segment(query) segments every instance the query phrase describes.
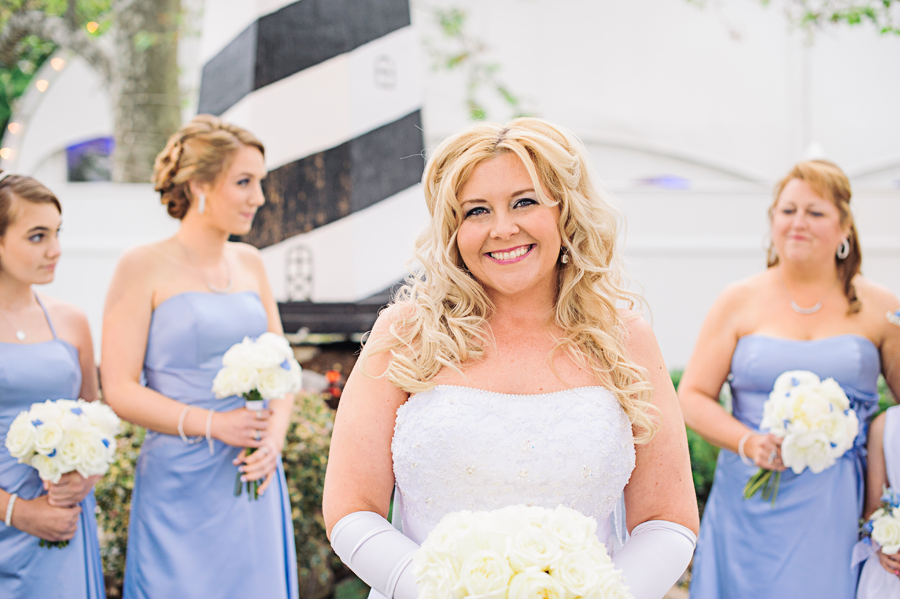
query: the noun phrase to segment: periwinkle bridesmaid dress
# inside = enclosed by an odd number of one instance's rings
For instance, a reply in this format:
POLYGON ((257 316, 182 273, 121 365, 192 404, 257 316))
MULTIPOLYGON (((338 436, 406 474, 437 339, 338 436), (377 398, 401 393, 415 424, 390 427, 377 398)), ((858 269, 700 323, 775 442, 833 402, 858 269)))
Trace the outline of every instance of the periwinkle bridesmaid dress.
MULTIPOLYGON (((125 599, 252 597, 296 599, 298 595, 297 568, 293 528, 285 475, 279 458, 276 478, 259 500, 250 501, 246 492, 239 496, 233 495, 237 468, 232 462, 241 449, 215 440, 212 456, 206 441, 190 445, 177 436, 148 431, 138 461, 132 500, 124 591, 125 599)), ((228 411, 243 407, 245 401, 237 396, 216 400, 211 390, 213 378, 221 367, 223 353, 246 336, 255 337, 267 331, 267 315, 258 295, 252 291, 225 294, 186 292, 167 299, 156 308, 151 318, 144 364, 144 374, 147 386, 170 398, 203 410, 228 411)))
MULTIPOLYGON (((58 597, 69 599, 104 599, 105 593, 95 515, 96 503, 92 490, 80 504, 81 511, 75 535, 65 548, 40 547, 38 538, 0 522, 0 597, 7 599, 28 599, 58 597)), ((53 335, 53 340, 32 344, 0 343, 0 488, 25 500, 32 500, 44 494, 43 485, 36 469, 20 463, 10 455, 3 442, 13 421, 20 412, 28 410, 32 404, 52 399, 77 399, 81 391, 82 375, 78 351, 74 346, 58 337, 44 306, 38 299, 53 335)))
POLYGON ((859 571, 850 567, 851 553, 856 542, 864 498, 866 437, 870 420, 878 405, 877 380, 881 368, 878 348, 867 338, 851 334, 806 341, 778 338, 754 334, 740 338, 732 357, 733 416, 751 428, 758 431, 765 402, 779 374, 791 370, 810 370, 822 378, 834 378, 846 392, 862 426, 853 447, 831 467, 816 475, 807 469, 798 476, 789 470, 783 472, 775 506, 757 496, 743 500, 743 487, 758 467, 745 465, 735 453, 723 449, 719 454, 713 486, 705 511, 695 554, 690 599, 794 599, 801 597, 853 599, 859 571))
MULTIPOLYGON (((882 599, 896 597, 900 597, 900 578, 884 569, 881 565, 877 555, 871 551, 871 545, 860 543, 859 549, 869 549, 865 552, 870 554, 863 565, 858 588, 857 599, 882 599)), ((885 460, 888 483, 895 491, 900 489, 900 406, 894 406, 887 410, 883 436, 883 451, 885 460)))

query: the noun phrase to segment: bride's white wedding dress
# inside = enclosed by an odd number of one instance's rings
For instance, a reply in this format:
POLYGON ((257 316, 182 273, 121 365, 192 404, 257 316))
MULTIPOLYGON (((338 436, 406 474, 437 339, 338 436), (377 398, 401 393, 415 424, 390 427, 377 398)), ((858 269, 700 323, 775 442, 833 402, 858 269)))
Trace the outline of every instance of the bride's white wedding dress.
POLYGON ((398 504, 404 535, 420 544, 445 514, 462 510, 481 511, 521 504, 553 508, 562 504, 598 520, 598 538, 612 550, 611 531, 619 524, 611 517, 635 466, 635 452, 630 421, 611 392, 604 387, 582 387, 546 394, 520 395, 490 392, 461 386, 439 385, 428 391, 416 394, 397 410, 392 449, 398 504))

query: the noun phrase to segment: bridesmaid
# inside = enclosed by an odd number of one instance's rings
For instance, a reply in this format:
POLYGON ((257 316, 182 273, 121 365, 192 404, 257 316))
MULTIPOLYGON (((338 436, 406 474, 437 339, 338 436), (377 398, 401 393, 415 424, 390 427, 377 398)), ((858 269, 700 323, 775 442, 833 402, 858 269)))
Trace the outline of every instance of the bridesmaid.
MULTIPOLYGON (((869 466, 867 475, 866 506, 864 516, 867 520, 880 505, 884 487, 892 488, 895 492, 900 491, 900 406, 893 406, 873 420, 869 436, 868 449, 869 466)), ((890 597, 900 597, 900 554, 886 555, 879 550, 872 553, 872 547, 861 542, 857 546, 863 555, 859 558, 865 560, 862 570, 857 592, 857 599, 880 599, 890 597)))
MULTIPOLYGON (((73 306, 33 291, 31 286, 51 283, 60 254, 58 235, 61 219, 61 205, 52 192, 31 177, 0 174, 0 439, 4 440, 14 418, 34 403, 59 398, 95 400, 99 392, 91 337, 86 316, 73 306)), ((58 484, 43 484, 36 470, 11 457, 4 444, 0 442, 0 517, 6 516, 0 528, 0 596, 7 598, 56 597, 98 599, 105 597, 92 488, 98 477, 83 478, 77 473, 65 474, 58 484), (71 541, 66 548, 39 548, 39 538, 51 541, 71 541)))
POLYGON ((878 403, 877 378, 882 370, 895 396, 900 390, 900 370, 892 367, 900 357, 900 328, 890 325, 884 315, 900 305, 893 293, 860 276, 860 247, 849 204, 851 196, 849 181, 837 166, 824 160, 798 163, 776 187, 775 200, 769 211, 772 239, 766 271, 727 287, 711 308, 699 336, 697 346, 682 379, 679 393, 686 423, 713 444, 722 448, 699 536, 690 591, 692 599, 829 597, 835 599, 853 599, 858 575, 849 566, 863 505, 866 430, 878 403), (810 370, 822 378, 833 377, 846 392, 862 424, 854 447, 821 474, 784 470, 778 439, 759 430, 763 407, 778 375, 789 370, 810 370), (757 496, 744 501, 742 488, 759 467, 783 472, 775 506, 757 496), (717 401, 719 390, 730 374, 734 410, 730 415, 717 401))
POLYGON ((260 182, 266 175, 263 145, 249 133, 211 116, 201 114, 172 136, 155 163, 154 182, 170 215, 182 221, 175 237, 129 251, 121 258, 107 295, 104 320, 101 376, 106 399, 122 418, 149 429, 139 457, 132 499, 124 588, 125 599, 172 597, 182 598, 237 597, 297 598, 298 590, 293 527, 281 455, 292 408, 292 396, 272 401, 269 409, 258 414, 244 408, 241 397, 216 400, 210 388, 227 349, 247 336, 254 337, 268 331, 281 333, 280 319, 258 250, 245 244, 228 242, 229 235, 247 234, 257 209, 265 203, 260 182), (245 480, 263 480, 258 501, 233 495, 239 466, 245 480), (248 457, 242 447, 260 448, 248 457))

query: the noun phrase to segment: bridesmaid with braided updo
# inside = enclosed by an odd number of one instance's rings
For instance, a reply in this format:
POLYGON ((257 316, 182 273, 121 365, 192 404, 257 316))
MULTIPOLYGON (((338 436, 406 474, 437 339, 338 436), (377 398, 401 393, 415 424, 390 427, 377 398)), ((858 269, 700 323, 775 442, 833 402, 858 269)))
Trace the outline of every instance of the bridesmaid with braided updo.
POLYGON ((248 411, 238 396, 217 400, 210 388, 226 350, 246 336, 255 337, 267 331, 282 333, 278 312, 258 250, 246 244, 229 242, 229 236, 246 234, 264 199, 260 182, 266 175, 263 145, 248 132, 208 115, 200 115, 172 136, 154 166, 154 184, 170 214, 182 222, 174 237, 126 252, 120 260, 107 295, 103 326, 101 378, 106 400, 122 418, 148 429, 137 465, 129 530, 124 595, 125 599, 177 597, 182 599, 220 597, 296 598, 298 594, 294 535, 281 453, 294 399, 290 395, 270 402, 268 411, 248 411), (233 494, 237 469, 245 480, 261 480, 259 500, 233 494), (247 457, 244 447, 258 449, 247 457))

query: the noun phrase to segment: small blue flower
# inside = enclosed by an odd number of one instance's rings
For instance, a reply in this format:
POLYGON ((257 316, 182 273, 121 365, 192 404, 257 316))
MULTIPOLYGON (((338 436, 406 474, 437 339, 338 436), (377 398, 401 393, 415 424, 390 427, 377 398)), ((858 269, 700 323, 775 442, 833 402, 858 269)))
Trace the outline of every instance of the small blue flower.
POLYGON ((49 454, 46 456, 51 458, 56 456, 57 450, 55 449, 49 454))
POLYGON ((43 423, 41 420, 37 419, 36 419, 31 422, 33 426, 37 427, 42 425, 43 423))
POLYGON ((71 413, 77 415, 82 415, 83 414, 83 410, 81 408, 77 407, 70 409, 70 411, 71 413))
POLYGON ((795 378, 797 377, 792 377, 791 380, 791 385, 794 386, 798 386, 800 383, 799 379, 795 378))
POLYGON ((830 444, 832 448, 836 448, 837 446, 837 444, 833 442, 830 443, 830 444))
POLYGON ((289 361, 290 360, 286 359, 280 364, 281 368, 282 368, 286 370, 290 370, 291 366, 289 361))
POLYGON ((873 529, 873 523, 871 520, 867 521, 866 521, 862 528, 865 533, 871 534, 871 533, 873 529))
POLYGON ((110 442, 108 439, 104 438, 103 437, 102 442, 106 448, 109 448, 110 444, 110 442))

